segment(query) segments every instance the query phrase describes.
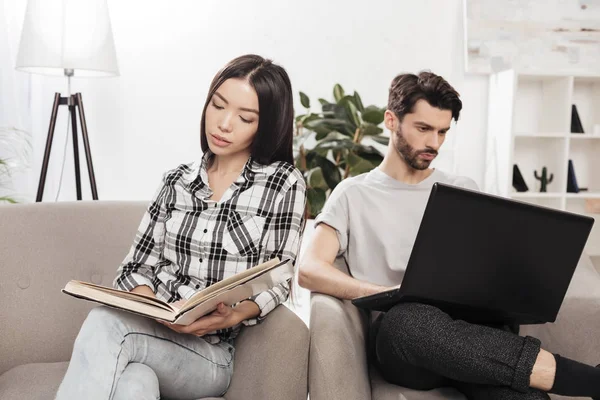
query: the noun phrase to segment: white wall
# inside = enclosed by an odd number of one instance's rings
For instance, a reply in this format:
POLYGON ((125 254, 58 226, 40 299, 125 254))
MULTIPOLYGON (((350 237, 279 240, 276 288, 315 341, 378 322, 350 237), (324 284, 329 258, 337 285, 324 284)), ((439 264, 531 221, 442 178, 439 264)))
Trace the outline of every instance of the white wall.
MULTIPOLYGON (((341 83, 347 91, 358 90, 366 104, 386 105, 389 81, 398 73, 429 69, 447 78, 461 94, 464 104, 463 115, 438 165, 471 177, 481 184, 483 177, 487 99, 487 77, 464 75, 462 0, 376 0, 370 1, 328 0, 283 1, 279 0, 186 0, 168 1, 108 0, 121 73, 121 77, 73 81, 73 91, 83 93, 100 199, 147 199, 152 195, 164 171, 199 157, 199 126, 200 114, 210 81, 221 66, 235 56, 252 52, 271 58, 285 67, 290 75, 295 92, 302 90, 316 103, 317 97, 330 97, 334 82, 341 83)), ((35 196, 54 91, 66 92, 66 81, 61 78, 32 76, 31 108, 34 148, 32 168, 28 178, 18 184, 31 200, 35 196)), ((65 108, 58 123, 44 199, 53 199, 56 194, 67 121, 65 108)), ((15 51, 24 13, 25 0, 4 0, 15 51)), ((68 146, 66 166, 60 200, 74 199, 72 149, 68 146)), ((84 198, 90 198, 88 180, 84 173, 84 198)), ((302 111, 297 98, 296 111, 302 111)))

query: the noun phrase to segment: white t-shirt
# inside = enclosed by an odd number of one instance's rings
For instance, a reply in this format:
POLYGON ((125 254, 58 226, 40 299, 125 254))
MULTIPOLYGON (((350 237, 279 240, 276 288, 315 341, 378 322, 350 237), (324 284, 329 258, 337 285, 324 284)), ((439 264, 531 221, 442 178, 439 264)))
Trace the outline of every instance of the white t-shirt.
POLYGON ((344 180, 334 189, 323 210, 316 219, 315 226, 323 222, 336 230, 340 246, 339 255, 343 255, 348 264, 351 275, 357 279, 385 286, 394 286, 402 283, 408 261, 433 184, 437 182, 478 190, 476 183, 472 179, 448 174, 436 169, 428 178, 417 184, 407 184, 393 179, 378 168, 374 168, 371 172, 344 180))

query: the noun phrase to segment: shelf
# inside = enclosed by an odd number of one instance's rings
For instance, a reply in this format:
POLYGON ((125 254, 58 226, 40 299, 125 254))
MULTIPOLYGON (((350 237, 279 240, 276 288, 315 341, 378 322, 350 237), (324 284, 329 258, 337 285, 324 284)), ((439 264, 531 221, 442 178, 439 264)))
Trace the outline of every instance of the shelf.
POLYGON ((581 83, 585 84, 589 84, 600 83, 600 76, 596 75, 579 75, 575 77, 575 83, 577 84, 581 83))
POLYGON ((549 76, 542 78, 532 75, 525 79, 521 74, 517 78, 514 100, 512 128, 513 132, 534 133, 536 135, 550 133, 554 136, 566 137, 566 133, 570 128, 571 89, 574 81, 571 77, 549 76))
POLYGON ((600 140, 600 135, 582 134, 571 134, 570 138, 573 140, 588 140, 593 139, 600 140))
MULTIPOLYGON (((534 82, 536 83, 541 82, 551 82, 560 79, 570 78, 568 77, 572 76, 568 74, 564 75, 560 75, 549 73, 548 74, 541 72, 537 73, 529 72, 524 72, 518 74, 519 81, 527 83, 534 82)), ((596 76, 594 75, 590 78, 595 78, 596 76)))
POLYGON ((600 76, 562 75, 546 75, 542 73, 530 73, 520 74, 515 71, 507 70, 490 75, 487 155, 484 186, 489 193, 502 195, 519 202, 592 216, 596 221, 586 245, 586 252, 600 256, 600 213, 590 214, 586 210, 596 211, 595 206, 600 200, 600 76), (567 193, 568 166, 571 159, 578 186, 590 190, 578 193, 567 193), (515 192, 512 185, 513 169, 516 164, 528 188, 528 192, 515 192), (571 112, 575 104, 585 134, 571 133, 571 112), (535 178, 535 171, 538 175, 545 166, 549 175, 553 174, 553 180, 547 186, 548 192, 540 193, 541 181, 535 178))
POLYGON ((598 108, 600 107, 600 80, 597 79, 593 80, 576 77, 574 82, 572 103, 576 105, 581 122, 585 132, 588 134, 594 133, 595 126, 600 124, 600 112, 598 108))
POLYGON ((567 193, 566 196, 569 199, 600 199, 600 193, 596 192, 591 192, 587 193, 585 192, 582 192, 578 193, 567 193))
POLYGON ((600 139, 594 140, 575 139, 570 141, 570 146, 568 155, 568 159, 573 161, 574 170, 577 181, 578 187, 588 188, 588 192, 582 192, 575 194, 571 193, 571 195, 582 197, 600 193, 600 174, 597 172, 600 171, 600 139))
POLYGON ((565 138, 569 135, 568 134, 561 132, 556 132, 538 133, 519 132, 515 133, 515 135, 516 139, 521 137, 526 138, 565 138))
POLYGON ((533 199, 537 198, 544 199, 558 199, 562 198, 563 194, 562 193, 552 192, 543 193, 537 192, 514 192, 510 194, 510 197, 517 199, 522 198, 526 198, 533 199))
POLYGON ((549 192, 545 193, 533 192, 514 192, 510 193, 510 198, 536 198, 555 199, 559 199, 564 196, 569 199, 600 199, 600 192, 593 192, 585 193, 587 192, 573 193, 567 193, 549 192))

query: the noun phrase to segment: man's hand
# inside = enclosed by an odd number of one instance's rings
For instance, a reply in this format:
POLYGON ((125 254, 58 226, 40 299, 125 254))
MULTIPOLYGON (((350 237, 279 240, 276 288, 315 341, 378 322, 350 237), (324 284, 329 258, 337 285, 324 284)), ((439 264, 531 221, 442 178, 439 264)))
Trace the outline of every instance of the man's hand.
POLYGON ((229 328, 237 325, 247 319, 257 316, 260 312, 258 306, 253 301, 247 301, 240 303, 235 309, 220 302, 215 311, 210 314, 199 319, 187 326, 169 323, 164 321, 158 321, 162 324, 179 333, 190 334, 197 336, 203 336, 217 330, 229 328))
POLYGON ((363 297, 393 290, 399 289, 401 285, 391 286, 393 287, 385 286, 381 286, 373 284, 368 284, 368 286, 367 290, 369 290, 368 294, 361 296, 356 297, 363 297))

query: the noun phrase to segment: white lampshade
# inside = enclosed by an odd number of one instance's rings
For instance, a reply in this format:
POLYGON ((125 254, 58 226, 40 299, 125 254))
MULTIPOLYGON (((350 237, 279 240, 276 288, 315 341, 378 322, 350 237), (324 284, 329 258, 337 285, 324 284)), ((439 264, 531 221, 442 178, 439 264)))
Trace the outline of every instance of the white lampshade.
POLYGON ((73 69, 74 76, 91 77, 119 75, 112 30, 106 0, 29 0, 26 12, 16 66, 16 70, 49 75, 65 75, 65 69, 73 69))

